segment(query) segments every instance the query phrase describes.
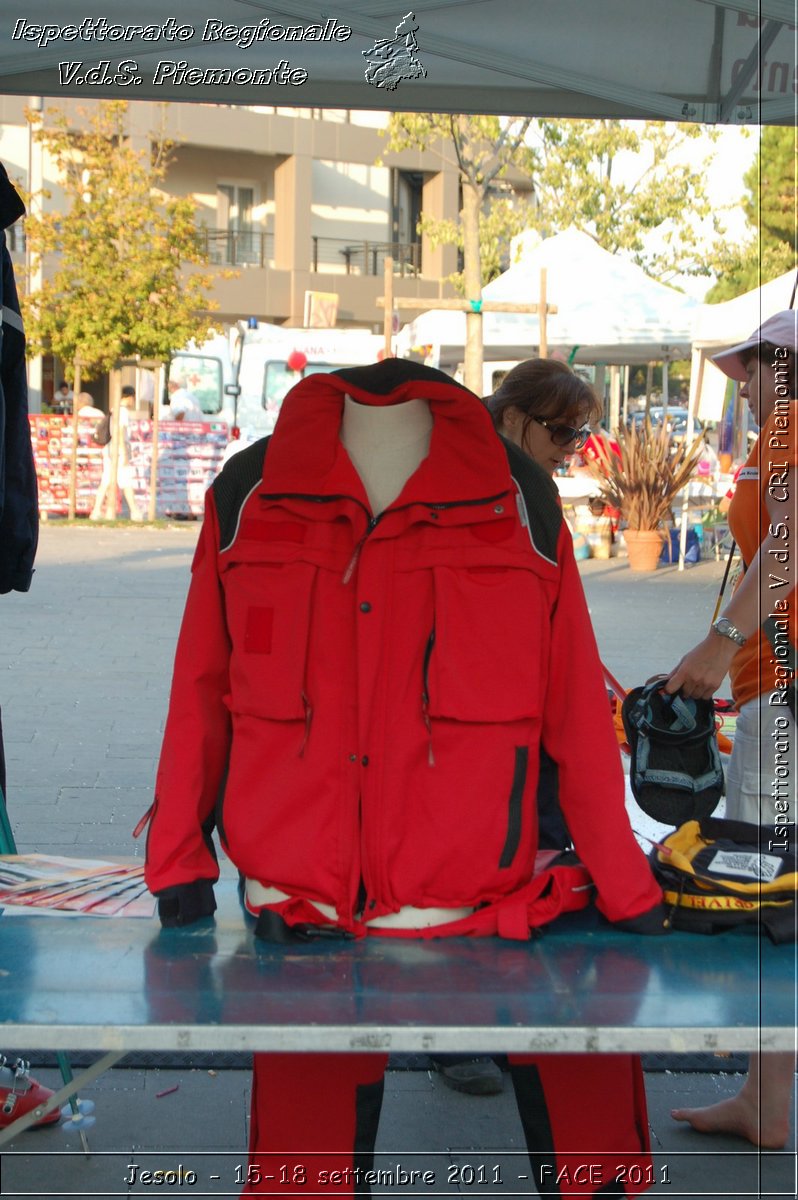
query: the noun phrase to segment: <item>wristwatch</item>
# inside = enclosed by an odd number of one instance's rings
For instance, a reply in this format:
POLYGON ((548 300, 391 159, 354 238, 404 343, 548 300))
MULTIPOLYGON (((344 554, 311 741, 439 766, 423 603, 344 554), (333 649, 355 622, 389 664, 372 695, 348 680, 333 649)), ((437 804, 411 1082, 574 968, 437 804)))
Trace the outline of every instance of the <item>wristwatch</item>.
POLYGON ((713 623, 711 627, 716 633, 733 641, 740 646, 744 646, 747 640, 737 627, 726 617, 721 617, 713 623))

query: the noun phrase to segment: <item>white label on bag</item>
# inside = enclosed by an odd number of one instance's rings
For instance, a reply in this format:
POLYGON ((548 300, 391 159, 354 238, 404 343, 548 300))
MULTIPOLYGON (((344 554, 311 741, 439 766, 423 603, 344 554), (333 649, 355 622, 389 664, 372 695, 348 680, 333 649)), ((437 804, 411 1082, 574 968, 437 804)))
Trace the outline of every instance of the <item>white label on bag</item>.
POLYGON ((764 882, 770 882, 777 878, 782 861, 779 857, 752 852, 718 851, 709 863, 709 870, 716 875, 736 876, 764 882))

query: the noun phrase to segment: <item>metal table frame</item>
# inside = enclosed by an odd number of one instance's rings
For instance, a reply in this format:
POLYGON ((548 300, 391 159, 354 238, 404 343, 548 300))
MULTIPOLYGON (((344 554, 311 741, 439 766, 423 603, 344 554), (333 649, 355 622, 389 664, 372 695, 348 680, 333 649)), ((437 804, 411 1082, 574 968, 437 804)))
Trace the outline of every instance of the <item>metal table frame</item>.
MULTIPOLYGON (((34 1049, 107 1051, 107 1057, 90 1069, 92 1078, 131 1051, 443 1051, 567 1053, 769 1051, 794 1049, 796 1037, 796 947, 774 947, 750 927, 707 938, 682 933, 650 938, 615 931, 591 911, 563 917, 530 943, 475 939, 412 940, 383 937, 279 946, 256 941, 239 908, 232 885, 222 885, 217 916, 181 930, 161 930, 156 920, 70 918, 22 914, 0 919, 0 960, 3 965, 0 1012, 6 1042, 34 1049)), ((53 1099, 59 1103, 89 1080, 85 1071, 53 1099)))

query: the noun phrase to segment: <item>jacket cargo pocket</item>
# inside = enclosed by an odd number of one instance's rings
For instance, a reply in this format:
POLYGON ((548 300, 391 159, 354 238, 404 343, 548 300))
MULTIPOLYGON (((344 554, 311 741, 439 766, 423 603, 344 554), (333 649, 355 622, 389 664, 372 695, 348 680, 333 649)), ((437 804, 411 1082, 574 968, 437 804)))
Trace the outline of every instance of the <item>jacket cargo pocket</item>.
POLYGON ((317 572, 315 565, 300 561, 282 565, 263 562, 239 562, 228 565, 224 578, 228 627, 232 643, 230 666, 230 708, 235 712, 280 720, 307 719, 309 703, 304 691, 311 617, 317 572))
POLYGON ((426 663, 426 686, 429 716, 469 722, 505 722, 540 716, 547 659, 549 603, 542 582, 533 571, 502 566, 467 568, 434 567, 434 639, 426 663))

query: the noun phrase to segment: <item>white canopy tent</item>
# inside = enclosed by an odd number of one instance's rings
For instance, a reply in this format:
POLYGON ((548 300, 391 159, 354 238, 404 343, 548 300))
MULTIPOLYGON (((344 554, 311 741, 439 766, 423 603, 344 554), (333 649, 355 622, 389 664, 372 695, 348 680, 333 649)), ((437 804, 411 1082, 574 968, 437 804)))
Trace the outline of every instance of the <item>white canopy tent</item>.
POLYGON ((720 303, 699 305, 694 312, 692 339, 694 347, 712 348, 713 352, 733 345, 746 339, 766 318, 781 310, 789 308, 796 276, 794 271, 789 271, 777 278, 733 299, 720 303))
MULTIPOLYGON (((541 268, 546 268, 546 301, 558 310, 546 318, 548 349, 558 348, 576 362, 622 365, 684 358, 690 355, 692 317, 697 301, 649 278, 642 269, 622 257, 605 251, 587 234, 571 229, 534 245, 534 234, 523 234, 513 242, 514 265, 482 290, 485 299, 529 303, 538 301, 541 268)), ((399 354, 407 353, 415 346, 430 345, 440 366, 451 367, 463 358, 466 324, 465 313, 431 309, 402 329, 396 343, 399 354)), ((483 318, 484 347, 486 360, 524 359, 536 352, 541 340, 538 314, 486 312, 483 318)))
POLYGON ((690 400, 691 412, 700 419, 719 420, 722 414, 728 378, 711 362, 712 355, 723 349, 743 341, 768 317, 790 306, 796 276, 793 270, 732 300, 714 304, 701 304, 695 310, 693 316, 691 387, 690 400))
POLYGON ((795 0, 493 0, 414 0, 412 57, 419 63, 392 89, 365 80, 365 54, 380 40, 392 43, 408 9, 391 0, 341 0, 328 11, 311 0, 177 0, 165 8, 161 0, 132 0, 124 5, 108 3, 87 7, 82 0, 27 0, 25 5, 0 0, 0 92, 37 96, 181 100, 235 104, 566 116, 645 118, 720 123, 790 123, 794 122, 795 0), (133 62, 130 72, 119 70, 119 62, 133 62), (109 70, 89 71, 107 59, 109 70), (235 70, 233 79, 215 73, 235 70))
MULTIPOLYGON (((694 312, 690 394, 687 433, 688 440, 692 436, 695 419, 718 421, 722 418, 729 378, 711 362, 712 354, 744 341, 770 316, 790 306, 795 282, 795 271, 789 272, 729 301, 698 306, 694 312)), ((741 452, 744 424, 739 405, 734 415, 736 424, 736 451, 741 452)), ((680 565, 681 570, 686 540, 686 514, 681 522, 680 565)))

